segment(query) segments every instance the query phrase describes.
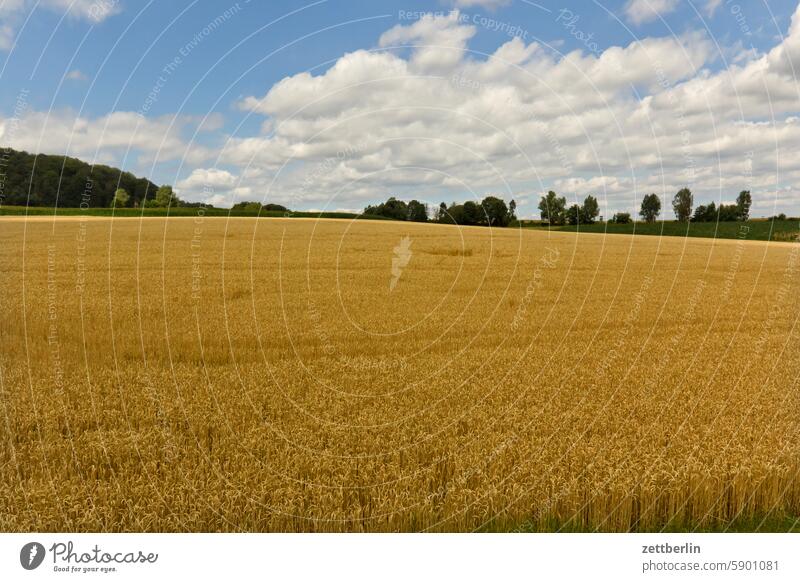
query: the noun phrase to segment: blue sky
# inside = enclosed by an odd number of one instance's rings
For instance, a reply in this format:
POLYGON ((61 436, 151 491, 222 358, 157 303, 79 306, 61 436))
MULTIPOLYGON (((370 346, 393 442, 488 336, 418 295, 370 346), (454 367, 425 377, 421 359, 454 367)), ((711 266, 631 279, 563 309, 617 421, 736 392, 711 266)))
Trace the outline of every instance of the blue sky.
POLYGON ((649 190, 665 195, 688 183, 701 201, 730 201, 740 189, 753 189, 757 214, 800 213, 796 187, 800 165, 790 145, 800 135, 798 86, 792 68, 800 51, 800 25, 792 29, 797 1, 752 2, 655 0, 532 2, 517 0, 454 0, 450 2, 326 1, 321 2, 68 0, 0 0, 0 145, 118 165, 159 182, 175 184, 183 197, 226 205, 242 199, 281 201, 295 208, 358 208, 392 194, 437 203, 495 193, 520 200, 521 214, 534 217, 537 197, 550 187, 576 200, 590 192, 599 197, 606 213, 632 209, 649 190), (705 105, 689 102, 701 94, 705 105))

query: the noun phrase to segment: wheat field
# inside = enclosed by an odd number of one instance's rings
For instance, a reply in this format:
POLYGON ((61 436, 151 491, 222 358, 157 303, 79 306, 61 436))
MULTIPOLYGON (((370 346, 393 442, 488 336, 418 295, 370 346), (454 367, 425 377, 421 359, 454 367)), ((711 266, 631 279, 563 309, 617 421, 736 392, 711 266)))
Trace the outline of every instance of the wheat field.
POLYGON ((791 523, 800 513, 800 354, 797 330, 800 244, 580 234, 367 221, 198 218, 162 219, 0 219, 0 531, 621 531, 724 529, 742 520, 761 530, 771 519, 791 523))

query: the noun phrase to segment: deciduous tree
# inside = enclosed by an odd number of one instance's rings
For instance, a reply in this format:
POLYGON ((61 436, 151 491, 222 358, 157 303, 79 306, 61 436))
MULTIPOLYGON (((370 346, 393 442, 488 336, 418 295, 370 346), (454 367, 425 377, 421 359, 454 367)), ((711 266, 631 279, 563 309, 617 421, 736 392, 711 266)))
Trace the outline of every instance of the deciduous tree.
POLYGON ((481 203, 483 218, 482 222, 484 222, 490 226, 503 227, 507 226, 509 221, 509 210, 505 203, 502 199, 492 196, 486 196, 481 203))
POLYGON ((741 191, 737 198, 736 202, 738 219, 742 221, 746 221, 749 220, 750 214, 750 210, 752 203, 752 199, 750 191, 744 190, 746 191, 741 191))
POLYGON ((581 223, 588 224, 593 224, 599 215, 599 205, 597 200, 594 196, 588 195, 585 200, 581 208, 580 219, 581 223))
POLYGON ((677 219, 680 222, 688 222, 692 214, 693 202, 693 196, 691 191, 687 188, 683 188, 677 192, 672 201, 673 209, 677 219))
POLYGON ((661 199, 654 193, 646 194, 642 202, 639 214, 644 221, 648 223, 652 223, 656 221, 661 211, 661 199))
POLYGON ((413 200, 408 203, 408 213, 407 220, 417 222, 426 222, 428 219, 428 206, 416 200, 413 200))
POLYGON ((112 206, 117 207, 125 207, 129 204, 130 196, 124 188, 120 188, 115 191, 115 194, 112 202, 112 206))
POLYGON ((542 220, 547 222, 552 225, 563 225, 565 220, 566 198, 558 196, 555 192, 549 191, 547 195, 541 198, 540 202, 538 207, 541 213, 542 220))

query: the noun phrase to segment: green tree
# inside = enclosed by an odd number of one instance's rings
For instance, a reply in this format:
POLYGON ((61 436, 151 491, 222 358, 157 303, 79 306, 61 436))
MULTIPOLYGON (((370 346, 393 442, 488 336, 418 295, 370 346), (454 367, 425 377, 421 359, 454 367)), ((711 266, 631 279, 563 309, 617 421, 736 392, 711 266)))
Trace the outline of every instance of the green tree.
POLYGON ((428 206, 416 200, 413 200, 408 203, 407 211, 408 210, 407 220, 417 222, 427 222, 428 218, 428 206))
POLYGON ((516 201, 512 199, 509 204, 509 208, 510 218, 511 220, 515 220, 517 219, 516 214, 516 210, 517 206, 516 201))
POLYGON ((724 222, 732 222, 740 220, 739 208, 737 204, 730 204, 728 205, 722 204, 718 207, 717 214, 718 212, 717 220, 724 222))
POLYGON ((642 202, 639 214, 644 221, 648 223, 654 223, 657 219, 661 210, 661 200, 654 192, 645 196, 642 202))
POLYGON ((599 215, 599 205, 597 199, 589 194, 584 201, 579 218, 582 223, 589 224, 593 224, 599 215))
POLYGON ((435 219, 439 222, 448 222, 447 206, 445 202, 441 202, 438 208, 438 211, 435 219))
POLYGON ((692 214, 693 202, 693 196, 691 192, 688 188, 683 188, 677 192, 672 201, 674 212, 678 221, 681 222, 688 222, 692 214))
POLYGON ((136 206, 142 202, 147 192, 152 196, 157 187, 149 181, 112 167, 101 165, 91 165, 75 158, 42 154, 36 155, 3 147, 1 165, 6 174, 0 177, 4 205, 27 205, 30 192, 30 205, 53 206, 57 202, 59 207, 77 207, 84 205, 91 207, 107 207, 112 206, 117 189, 123 189, 131 196, 125 206, 136 206))
POLYGON ((158 188, 153 202, 153 206, 160 207, 180 206, 180 199, 175 195, 171 186, 165 185, 158 188))
POLYGON ((577 225, 582 223, 582 210, 578 204, 574 204, 568 208, 565 213, 565 217, 567 224, 572 225, 577 225))
POLYGON ((563 225, 565 220, 566 199, 563 197, 558 197, 555 192, 549 191, 547 195, 541 198, 540 202, 538 207, 541 213, 542 220, 547 222, 552 225, 563 225))
POLYGON ((614 214, 610 222, 617 224, 629 224, 631 221, 631 217, 630 213, 624 212, 619 212, 614 214))
POLYGON ((470 225, 477 225, 481 223, 483 218, 483 213, 479 205, 472 201, 466 201, 463 205, 463 221, 459 224, 470 225))
POLYGON ((127 206, 130 199, 130 196, 124 188, 120 188, 115 191, 115 194, 112 202, 112 206, 117 207, 123 207, 127 206))
POLYGON ((504 227, 508 225, 510 219, 509 214, 509 210, 505 203, 502 199, 492 196, 486 196, 481 203, 483 215, 483 221, 490 226, 500 227, 504 227))
POLYGON ((752 203, 752 199, 750 191, 741 191, 737 198, 736 202, 738 219, 742 221, 746 221, 749 220, 750 214, 750 210, 752 203))
POLYGON ((692 217, 692 222, 713 222, 717 220, 718 210, 715 203, 712 202, 708 205, 700 205, 696 208, 692 217))
POLYGON ((273 203, 261 204, 261 210, 265 211, 280 212, 286 212, 290 209, 282 205, 273 203))
POLYGON ((408 206, 404 201, 396 199, 395 197, 390 197, 383 206, 383 215, 398 220, 406 220, 408 215, 408 206))
POLYGON ((444 218, 443 221, 447 223, 454 224, 465 224, 465 218, 464 205, 454 203, 447 209, 447 213, 444 218))
POLYGON ((247 201, 243 201, 237 203, 232 206, 231 211, 244 211, 250 213, 258 213, 262 209, 262 205, 258 202, 247 201))
POLYGON ((409 215, 408 206, 404 201, 396 199, 395 197, 391 197, 384 203, 379 204, 376 206, 367 206, 364 211, 364 214, 369 215, 376 215, 403 221, 407 220, 409 215))

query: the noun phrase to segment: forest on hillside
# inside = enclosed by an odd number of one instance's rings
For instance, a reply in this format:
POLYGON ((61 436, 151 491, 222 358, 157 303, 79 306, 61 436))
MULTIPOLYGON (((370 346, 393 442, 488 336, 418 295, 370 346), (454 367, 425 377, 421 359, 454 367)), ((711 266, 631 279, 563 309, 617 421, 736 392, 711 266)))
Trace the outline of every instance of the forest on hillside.
POLYGON ((0 151, 0 205, 39 206, 51 207, 57 205, 61 207, 106 207, 110 205, 118 189, 124 189, 130 196, 129 206, 138 206, 146 199, 153 199, 159 186, 144 178, 139 178, 128 172, 104 165, 92 165, 78 159, 59 155, 36 155, 8 148, 0 151))

